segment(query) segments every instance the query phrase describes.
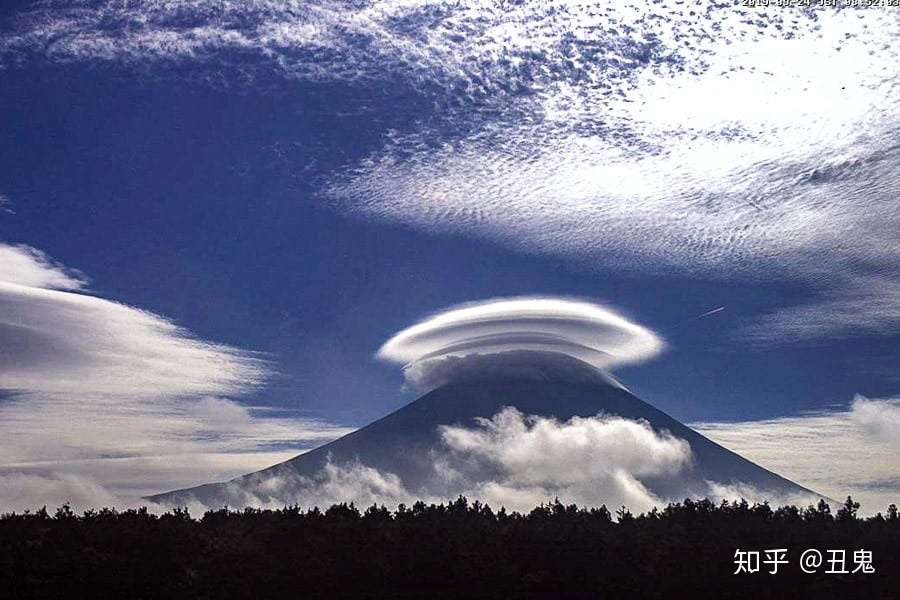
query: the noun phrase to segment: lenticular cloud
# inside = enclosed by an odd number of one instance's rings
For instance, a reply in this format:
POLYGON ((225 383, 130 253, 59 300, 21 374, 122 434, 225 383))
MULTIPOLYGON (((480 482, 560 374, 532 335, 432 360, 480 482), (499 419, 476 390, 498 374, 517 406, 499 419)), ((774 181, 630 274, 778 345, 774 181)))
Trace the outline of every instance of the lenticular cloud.
POLYGON ((655 333, 602 306, 583 301, 554 298, 521 297, 508 299, 498 299, 460 306, 435 315, 398 333, 379 348, 378 357, 384 360, 404 365, 408 374, 415 372, 421 374, 421 366, 441 364, 445 359, 479 355, 493 355, 518 351, 525 351, 566 355, 605 370, 624 365, 642 362, 656 356, 665 344, 655 333))
POLYGON ((227 397, 247 393, 265 383, 272 365, 257 353, 200 339, 161 316, 86 293, 88 282, 81 274, 53 261, 38 249, 0 243, 0 512, 66 501, 85 508, 124 502, 151 491, 184 486, 202 477, 228 478, 288 458, 308 442, 334 438, 349 430, 330 431, 331 425, 302 418, 270 417, 227 397))

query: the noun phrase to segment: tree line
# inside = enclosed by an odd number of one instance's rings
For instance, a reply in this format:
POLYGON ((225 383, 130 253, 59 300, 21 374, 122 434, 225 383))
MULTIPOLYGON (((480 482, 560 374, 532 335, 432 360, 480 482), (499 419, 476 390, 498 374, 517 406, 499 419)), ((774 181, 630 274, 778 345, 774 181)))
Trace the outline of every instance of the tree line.
POLYGON ((325 509, 288 506, 278 510, 221 508, 194 518, 183 508, 156 515, 145 508, 89 510, 78 515, 66 504, 52 514, 45 509, 0 515, 0 597, 13 599, 38 598, 192 599, 253 598, 681 598, 689 595, 720 598, 839 597, 900 598, 900 519, 896 505, 872 517, 861 518, 851 497, 834 514, 825 501, 803 508, 734 501, 686 500, 636 515, 622 507, 613 514, 606 507, 584 508, 554 500, 527 513, 509 512, 461 497, 448 503, 360 509, 352 504, 337 504, 325 509), (807 549, 871 552, 874 573, 803 572, 798 559, 807 549), (759 572, 735 574, 735 552, 784 548, 787 562, 773 575, 764 567, 759 572))

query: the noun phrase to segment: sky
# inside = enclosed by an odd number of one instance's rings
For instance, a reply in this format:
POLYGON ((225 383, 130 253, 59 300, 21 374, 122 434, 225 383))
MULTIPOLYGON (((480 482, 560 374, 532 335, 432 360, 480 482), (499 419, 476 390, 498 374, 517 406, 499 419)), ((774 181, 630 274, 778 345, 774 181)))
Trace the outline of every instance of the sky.
POLYGON ((660 341, 658 351, 615 366, 615 376, 642 399, 779 473, 838 495, 845 487, 879 504, 900 493, 900 457, 894 433, 900 422, 900 231, 898 148, 900 77, 891 51, 900 32, 896 10, 749 10, 730 3, 632 3, 412 0, 395 1, 78 0, 4 3, 0 10, 0 441, 0 475, 16 501, 107 493, 140 495, 250 472, 359 427, 416 398, 401 369, 377 354, 395 333, 452 306, 494 298, 530 296, 582 299, 621 315, 660 341), (800 457, 785 461, 788 446, 771 440, 807 440, 800 457), (848 464, 828 481, 822 452, 848 464))

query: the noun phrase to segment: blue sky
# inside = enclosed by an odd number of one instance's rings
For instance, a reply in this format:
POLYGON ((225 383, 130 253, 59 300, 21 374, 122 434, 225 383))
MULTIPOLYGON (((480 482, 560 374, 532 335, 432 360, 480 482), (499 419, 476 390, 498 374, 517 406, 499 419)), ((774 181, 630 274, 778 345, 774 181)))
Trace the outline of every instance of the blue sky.
POLYGON ((855 395, 883 399, 897 396, 900 328, 896 179, 896 67, 874 57, 865 65, 852 58, 871 44, 897 40, 897 21, 888 15, 865 15, 866 29, 840 16, 821 16, 817 35, 808 16, 765 15, 758 18, 781 28, 731 29, 709 40, 696 33, 717 22, 731 27, 737 13, 694 15, 657 31, 651 20, 623 29, 631 15, 570 11, 562 16, 517 3, 513 20, 487 2, 455 11, 451 2, 351 3, 344 16, 316 2, 250 9, 226 3, 144 3, 89 2, 7 6, 0 36, 0 191, 7 202, 0 214, 0 243, 28 246, 83 276, 80 292, 160 315, 209 343, 227 345, 267 361, 271 372, 260 385, 231 392, 233 402, 342 427, 358 427, 413 399, 398 369, 375 360, 376 350, 395 332, 451 305, 496 297, 534 295, 580 297, 609 306, 667 340, 660 357, 615 373, 640 397, 685 422, 760 421, 849 406, 855 395), (808 58, 807 50, 833 51, 829 36, 847 33, 844 62, 808 58), (728 47, 734 41, 766 50, 756 62, 728 47), (814 102, 846 98, 848 106, 825 111, 814 102), (783 43, 801 65, 775 59, 783 43), (471 36, 456 50, 443 47, 453 35, 471 36), (595 39, 584 31, 601 23, 610 30, 595 39), (735 77, 709 75, 724 63, 735 77), (802 90, 795 81, 799 69, 810 78, 802 90), (90 12, 66 12, 69 6, 88 6, 90 12))

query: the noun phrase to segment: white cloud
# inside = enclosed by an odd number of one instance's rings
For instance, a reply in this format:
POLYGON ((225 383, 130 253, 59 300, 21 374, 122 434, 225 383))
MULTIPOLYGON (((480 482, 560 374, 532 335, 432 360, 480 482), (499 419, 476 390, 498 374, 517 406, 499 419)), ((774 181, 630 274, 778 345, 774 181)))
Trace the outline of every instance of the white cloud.
POLYGON ((872 400, 861 397, 856 397, 851 405, 850 416, 851 420, 863 429, 869 437, 895 449, 898 453, 896 465, 900 467, 900 400, 872 400))
POLYGON ((79 290, 85 287, 84 279, 47 259, 43 254, 31 247, 0 245, 0 337, 3 343, 0 352, 0 389, 36 392, 147 395, 225 394, 245 391, 262 382, 268 371, 265 363, 251 353, 198 340, 171 322, 151 313, 92 296, 62 290, 79 290))
POLYGON ((147 312, 91 296, 0 281, 0 324, 4 345, 0 358, 0 388, 50 392, 117 393, 141 395, 222 394, 246 390, 263 381, 267 367, 258 357, 227 346, 212 344, 195 339, 169 321, 147 312))
POLYGON ((78 290, 84 288, 87 283, 82 274, 57 264, 40 251, 30 247, 22 245, 13 246, 5 244, 0 244, 0 282, 28 287, 62 290, 78 290))
POLYGON ((883 511, 889 503, 900 503, 900 447, 898 443, 900 428, 900 400, 871 400, 858 396, 848 409, 816 412, 797 416, 758 421, 727 423, 700 423, 692 425, 697 431, 743 456, 800 484, 839 500, 850 494, 861 503, 865 512, 883 511))
MULTIPOLYGON (((334 175, 328 190, 347 210, 440 232, 450 231, 485 237, 525 250, 558 254, 611 268, 695 272, 721 277, 801 278, 840 298, 851 297, 873 272, 895 283, 900 250, 894 232, 900 228, 897 128, 898 68, 891 51, 900 35, 900 21, 893 11, 762 8, 744 9, 737 1, 692 7, 678 0, 602 3, 586 0, 556 0, 507 3, 447 0, 372 0, 347 4, 321 0, 226 0, 47 3, 20 14, 12 31, 0 40, 0 54, 8 66, 39 56, 58 61, 185 62, 215 70, 244 74, 258 67, 309 80, 402 79, 435 102, 435 115, 418 120, 416 131, 385 133, 385 146, 369 158, 334 175)), ((853 333, 892 333, 900 329, 896 297, 873 288, 871 298, 880 308, 861 324, 853 314, 836 310, 828 320, 801 307, 772 315, 770 328, 789 320, 818 319, 823 326, 791 326, 792 336, 768 335, 779 340, 853 333)))
POLYGON ((55 474, 44 476, 14 473, 10 474, 0 474, 0 512, 21 512, 25 510, 35 511, 45 505, 50 512, 68 502, 75 511, 101 507, 122 506, 120 498, 95 482, 69 474, 55 474))
POLYGON ((189 414, 203 424, 213 430, 222 431, 239 430, 251 423, 252 418, 248 408, 231 400, 212 397, 206 397, 189 406, 189 414))
POLYGON ((404 367, 404 373, 407 383, 419 390, 431 390, 451 382, 494 380, 511 377, 520 380, 540 381, 555 380, 599 383, 627 389, 609 372, 597 369, 584 362, 557 351, 509 350, 490 354, 479 353, 460 356, 446 356, 414 362, 404 367))
POLYGON ((603 369, 642 362, 656 356, 664 348, 664 342, 652 331, 634 323, 609 309, 586 301, 545 297, 517 297, 466 304, 443 311, 394 335, 378 351, 379 358, 404 365, 408 379, 418 385, 430 384, 453 376, 451 366, 460 366, 449 358, 468 357, 469 361, 479 356, 522 351, 564 354, 603 369))
POLYGON ((508 406, 491 419, 481 419, 477 428, 446 426, 441 428, 442 438, 450 453, 448 461, 464 481, 474 465, 480 471, 486 468, 498 473, 492 480, 476 482, 467 495, 519 510, 527 510, 558 496, 566 501, 584 505, 626 506, 635 511, 644 511, 661 502, 640 482, 644 477, 676 477, 691 461, 691 451, 687 442, 665 433, 657 433, 646 423, 615 417, 575 417, 565 422, 542 417, 527 416, 508 406))
MULTIPOLYGON (((742 483, 733 483, 725 484, 718 482, 708 481, 709 490, 708 497, 716 503, 724 501, 732 502, 744 500, 750 503, 767 503, 773 507, 785 506, 789 505, 804 508, 810 505, 816 505, 823 498, 819 495, 802 493, 792 494, 776 494, 769 490, 760 490, 754 486, 742 483)), ((831 499, 835 501, 830 503, 835 511, 841 503, 839 499, 831 499)))
POLYGON ((221 475, 236 476, 235 468, 253 470, 270 465, 274 454, 283 459, 303 448, 350 431, 313 419, 268 416, 264 409, 249 407, 219 395, 238 395, 254 389, 264 381, 270 368, 259 356, 231 347, 199 340, 166 319, 139 309, 69 290, 83 290, 86 282, 80 275, 57 264, 32 247, 0 245, 0 389, 6 392, 0 403, 0 472, 11 478, 17 473, 50 480, 21 479, 23 490, 46 491, 47 497, 34 496, 35 504, 52 503, 59 490, 80 490, 55 474, 72 468, 81 480, 108 487, 111 493, 155 492, 221 475), (165 475, 181 460, 197 464, 191 481, 165 475), (218 467, 205 472, 201 469, 211 455, 217 457, 218 467))
MULTIPOLYGON (((226 504, 232 507, 252 506, 274 508, 292 504, 323 507, 342 502, 354 502, 357 506, 409 504, 417 500, 439 503, 461 495, 511 510, 526 511, 559 497, 564 502, 587 506, 627 507, 637 513, 677 500, 654 495, 643 482, 649 478, 656 482, 683 477, 693 459, 689 444, 665 432, 657 433, 646 422, 608 416, 576 417, 564 422, 550 418, 526 415, 508 406, 489 419, 480 419, 473 427, 441 426, 442 445, 432 450, 433 479, 413 493, 396 474, 366 466, 364 456, 345 464, 328 463, 312 477, 301 476, 286 466, 247 480, 229 482, 209 507, 195 499, 186 503, 196 512, 226 504)), ((726 483, 708 481, 706 495, 716 501, 743 499, 775 505, 792 504, 802 506, 819 501, 819 495, 780 495, 738 482, 726 483)))
MULTIPOLYGON (((691 463, 691 450, 687 443, 666 433, 656 433, 646 423, 614 417, 577 417, 565 422, 542 417, 527 416, 512 408, 506 408, 490 419, 480 419, 475 427, 447 426, 440 429, 443 444, 431 454, 434 470, 431 481, 415 492, 410 491, 396 474, 365 466, 364 457, 346 464, 329 463, 313 477, 300 476, 287 467, 268 472, 248 481, 229 483, 216 501, 236 507, 247 506, 279 507, 288 504, 323 507, 338 502, 355 502, 359 507, 377 503, 389 506, 416 501, 439 502, 461 494, 512 510, 527 511, 558 496, 567 502, 596 506, 604 503, 614 508, 624 504, 640 512, 666 501, 649 492, 641 480, 648 477, 676 477, 691 463)), ((203 507, 197 502, 187 503, 200 511, 203 507)))
MULTIPOLYGON (((646 64, 630 65, 620 77, 602 61, 580 61, 579 50, 562 54, 557 43, 565 32, 589 48, 590 35, 579 36, 579 22, 543 22, 537 5, 526 3, 527 22, 503 23, 506 32, 548 27, 551 35, 538 40, 540 58, 524 63, 542 72, 525 100, 505 100, 515 118, 488 119, 463 139, 441 139, 443 127, 390 137, 385 149, 335 181, 331 191, 354 211, 439 232, 450 231, 487 237, 525 250, 564 255, 613 268, 702 273, 718 277, 799 279, 837 302, 776 312, 759 325, 770 333, 757 339, 789 341, 843 335, 896 333, 900 328, 896 288, 900 250, 894 232, 900 227, 898 153, 894 142, 898 121, 884 100, 900 96, 897 65, 872 49, 890 47, 900 33, 896 16, 873 11, 794 12, 777 28, 766 11, 755 11, 752 19, 734 6, 725 7, 740 23, 723 23, 715 10, 688 20, 677 3, 636 10, 643 18, 629 38, 635 41, 652 33, 659 44, 646 64), (841 308, 859 302, 859 289, 867 289, 865 316, 841 308), (678 24, 646 25, 655 11, 666 13, 678 24), (552 65, 553 60, 572 60, 576 69, 552 65), (846 111, 821 110, 821 103, 844 106, 846 111), (874 285, 870 273, 879 273, 885 285, 874 285), (785 320, 796 323, 784 331, 785 320)), ((469 57, 488 81, 503 74, 469 57)), ((607 13, 599 21, 615 29, 617 22, 607 13)))
POLYGON ((382 472, 358 462, 338 466, 330 462, 313 478, 282 476, 275 476, 264 481, 261 492, 283 500, 270 505, 276 506, 283 505, 285 499, 299 498, 302 504, 309 507, 313 506, 326 507, 333 504, 351 501, 362 507, 380 504, 395 506, 402 502, 408 503, 414 501, 414 497, 404 487, 399 477, 394 474, 382 472))
MULTIPOLYGON (((57 459, 0 465, 0 477, 22 475, 43 479, 53 479, 65 475, 102 488, 116 499, 115 506, 128 506, 146 504, 141 498, 165 490, 188 488, 207 481, 226 481, 247 473, 256 471, 290 459, 299 453, 295 447, 272 450, 252 447, 245 451, 236 451, 227 447, 219 450, 199 444, 181 454, 177 449, 164 452, 123 456, 94 455, 84 458, 57 459)), ((53 506, 57 499, 34 496, 30 499, 32 504, 53 506)), ((140 431, 132 431, 131 435, 141 435, 140 431)), ((0 503, 0 511, 8 508, 0 503)))
MULTIPOLYGON (((206 505, 194 496, 181 496, 177 502, 178 506, 187 506, 192 512, 197 513, 226 506, 234 508, 252 507, 276 509, 295 504, 308 508, 317 506, 323 509, 335 504, 352 502, 359 507, 367 507, 376 504, 394 507, 401 503, 410 504, 418 500, 429 501, 439 501, 436 497, 410 493, 397 475, 367 466, 359 461, 337 464, 329 460, 322 469, 310 477, 299 475, 288 467, 270 470, 254 478, 252 483, 227 482, 214 501, 206 505)), ((170 506, 163 504, 154 506, 163 511, 170 506)))
POLYGON ((808 304, 785 308, 756 320, 741 333, 748 341, 780 344, 827 335, 832 338, 856 336, 862 334, 876 335, 895 331, 895 325, 900 324, 900 278, 892 276, 858 275, 837 291, 830 290, 821 294, 821 298, 808 304))
POLYGON ((110 395, 18 393, 3 401, 0 411, 0 464, 20 466, 103 457, 181 456, 192 453, 269 451, 274 448, 302 448, 332 439, 351 430, 311 419, 267 417, 264 411, 248 410, 244 420, 235 420, 232 415, 244 407, 232 402, 217 407, 223 414, 209 414, 209 404, 192 397, 110 395))

